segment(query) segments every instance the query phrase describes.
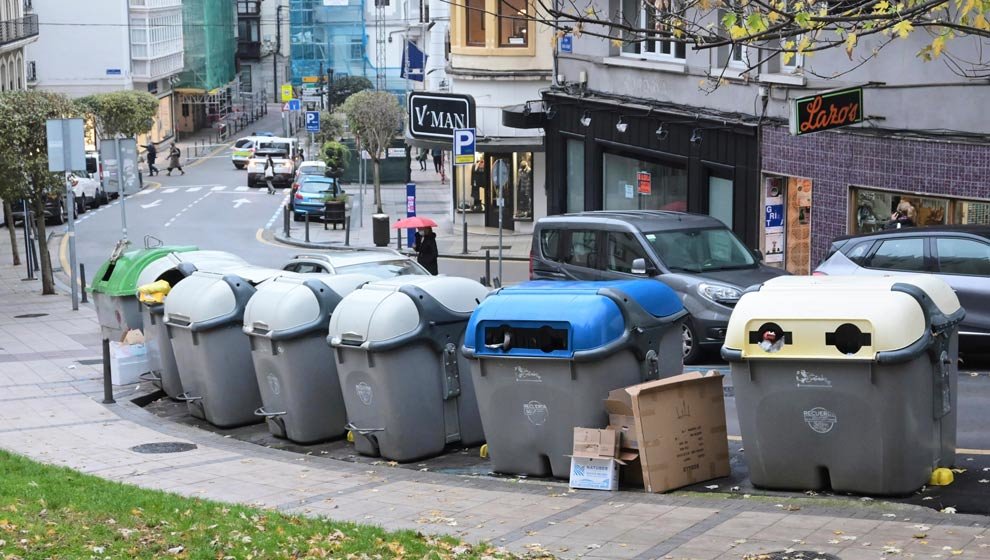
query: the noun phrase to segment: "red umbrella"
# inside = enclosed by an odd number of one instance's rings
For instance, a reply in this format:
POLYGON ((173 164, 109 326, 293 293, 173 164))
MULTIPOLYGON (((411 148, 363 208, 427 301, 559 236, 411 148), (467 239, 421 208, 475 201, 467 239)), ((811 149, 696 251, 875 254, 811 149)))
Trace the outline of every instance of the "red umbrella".
POLYGON ((418 216, 400 219, 391 225, 391 229, 405 229, 431 227, 437 227, 437 223, 431 219, 418 216))

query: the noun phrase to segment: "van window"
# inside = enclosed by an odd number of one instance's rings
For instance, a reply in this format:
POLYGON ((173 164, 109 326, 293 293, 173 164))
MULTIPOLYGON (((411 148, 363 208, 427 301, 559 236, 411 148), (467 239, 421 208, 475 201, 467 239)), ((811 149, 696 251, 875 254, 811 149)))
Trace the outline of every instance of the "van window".
POLYGON ((541 253, 544 258, 556 261, 560 261, 560 246, 561 230, 551 229, 541 231, 540 240, 541 253))
POLYGON ((926 270, 924 258, 924 238, 898 238, 883 241, 872 257, 868 266, 872 268, 921 272, 926 270))
POLYGON ((599 261, 599 232, 592 230, 576 230, 570 232, 570 244, 564 262, 571 265, 594 269, 601 269, 601 264, 599 261))
POLYGON ((973 240, 958 238, 941 238, 936 241, 940 271, 945 274, 953 274, 986 276, 990 275, 990 245, 973 240))
POLYGON ((632 268, 633 260, 640 258, 647 259, 644 248, 636 237, 632 234, 621 232, 610 232, 608 235, 607 248, 608 270, 623 273, 632 273, 632 268))

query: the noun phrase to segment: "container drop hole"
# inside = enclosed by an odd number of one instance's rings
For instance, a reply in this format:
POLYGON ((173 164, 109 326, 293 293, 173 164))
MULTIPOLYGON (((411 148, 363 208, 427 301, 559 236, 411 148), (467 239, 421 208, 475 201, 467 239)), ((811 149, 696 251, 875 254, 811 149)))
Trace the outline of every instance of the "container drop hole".
POLYGON ((107 268, 102 278, 102 281, 109 281, 115 268, 116 264, 117 263, 111 263, 107 268))
POLYGON ((850 323, 845 323, 838 326, 834 332, 829 332, 825 333, 825 341, 826 345, 834 346, 837 350, 843 354, 857 354, 863 346, 871 344, 871 334, 862 332, 857 326, 850 323))
POLYGON ((501 325, 501 326, 485 329, 485 345, 502 345, 506 339, 508 333, 512 348, 529 349, 535 349, 548 353, 559 350, 568 350, 568 332, 564 329, 556 329, 546 325, 535 328, 529 328, 501 325))

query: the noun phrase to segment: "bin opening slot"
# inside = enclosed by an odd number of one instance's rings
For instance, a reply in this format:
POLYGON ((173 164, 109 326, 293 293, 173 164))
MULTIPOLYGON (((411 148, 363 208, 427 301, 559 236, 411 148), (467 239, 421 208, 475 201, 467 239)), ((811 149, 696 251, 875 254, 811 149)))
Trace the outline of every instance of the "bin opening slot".
POLYGON ((825 332, 825 344, 829 346, 833 346, 843 354, 856 354, 865 346, 870 346, 872 343, 872 337, 871 333, 863 333, 857 326, 850 323, 845 323, 837 327, 834 332, 825 332))
POLYGON ((112 275, 115 268, 116 264, 115 262, 111 262, 107 268, 101 280, 105 282, 105 281, 109 281, 112 275))
POLYGON ((485 328, 485 345, 490 348, 499 348, 504 352, 514 348, 539 350, 545 353, 568 349, 568 329, 554 328, 546 325, 538 327, 530 328, 506 325, 501 325, 494 327, 485 328))
POLYGON ((170 286, 173 287, 180 281, 186 277, 184 273, 179 270, 173 267, 158 277, 156 280, 163 280, 169 283, 170 286))
POLYGON ((749 343, 758 345, 768 352, 775 352, 780 350, 785 345, 793 344, 792 332, 786 331, 776 323, 768 322, 760 326, 758 330, 754 331, 749 331, 749 343))

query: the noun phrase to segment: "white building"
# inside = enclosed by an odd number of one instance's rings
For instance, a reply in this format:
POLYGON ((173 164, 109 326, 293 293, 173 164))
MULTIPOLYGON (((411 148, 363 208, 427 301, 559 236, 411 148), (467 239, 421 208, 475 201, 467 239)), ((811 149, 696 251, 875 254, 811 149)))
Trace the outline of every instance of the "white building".
POLYGON ((75 97, 121 90, 148 91, 160 99, 159 113, 150 137, 154 141, 159 142, 174 136, 172 81, 184 68, 182 17, 182 0, 102 0, 98 2, 80 2, 72 0, 32 0, 33 11, 47 28, 39 40, 25 48, 30 86, 75 97), (85 56, 71 55, 80 49, 85 49, 85 56))
POLYGON ((20 90, 26 88, 26 83, 31 78, 27 73, 24 51, 26 45, 36 41, 39 33, 38 18, 36 14, 29 13, 25 14, 24 10, 25 6, 31 6, 29 1, 23 3, 19 0, 3 0, 0 4, 0 91, 20 90))

